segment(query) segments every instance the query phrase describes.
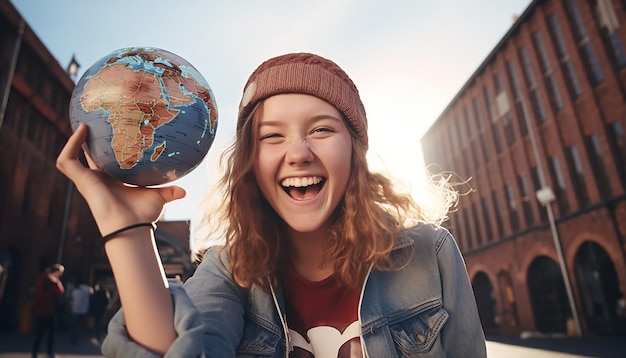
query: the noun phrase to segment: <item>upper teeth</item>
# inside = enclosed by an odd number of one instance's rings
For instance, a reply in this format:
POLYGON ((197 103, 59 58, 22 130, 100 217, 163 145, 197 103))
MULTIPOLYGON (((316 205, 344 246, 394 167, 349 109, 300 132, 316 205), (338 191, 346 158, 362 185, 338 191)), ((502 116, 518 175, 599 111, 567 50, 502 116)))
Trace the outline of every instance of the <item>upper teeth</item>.
POLYGON ((322 177, 317 176, 313 176, 311 177, 306 177, 288 178, 284 179, 281 181, 281 185, 287 187, 306 187, 304 186, 314 185, 322 181, 322 177))

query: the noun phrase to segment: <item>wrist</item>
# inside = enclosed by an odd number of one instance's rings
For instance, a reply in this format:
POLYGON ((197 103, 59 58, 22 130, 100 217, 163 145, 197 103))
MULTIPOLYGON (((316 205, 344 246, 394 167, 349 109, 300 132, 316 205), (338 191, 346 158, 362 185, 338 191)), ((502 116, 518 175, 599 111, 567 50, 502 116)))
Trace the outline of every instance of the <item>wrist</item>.
POLYGON ((149 227, 153 230, 156 230, 156 224, 153 222, 142 222, 140 223, 132 224, 113 231, 107 234, 102 236, 102 240, 104 244, 105 243, 110 240, 128 231, 143 227, 149 227))

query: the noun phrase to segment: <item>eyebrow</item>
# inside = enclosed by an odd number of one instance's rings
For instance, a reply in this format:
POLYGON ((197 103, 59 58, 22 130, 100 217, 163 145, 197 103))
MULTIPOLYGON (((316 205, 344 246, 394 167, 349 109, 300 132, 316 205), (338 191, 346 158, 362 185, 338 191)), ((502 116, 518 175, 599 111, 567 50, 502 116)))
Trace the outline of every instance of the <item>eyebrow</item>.
POLYGON ((258 122, 259 128, 264 127, 277 127, 281 125, 281 122, 277 121, 264 121, 262 120, 258 122))
MULTIPOLYGON (((322 114, 314 116, 307 120, 307 122, 311 123, 327 119, 339 122, 343 122, 343 119, 329 114, 322 114)), ((262 127, 278 127, 284 124, 284 121, 272 121, 268 120, 268 121, 261 119, 259 122, 259 128, 262 127)))

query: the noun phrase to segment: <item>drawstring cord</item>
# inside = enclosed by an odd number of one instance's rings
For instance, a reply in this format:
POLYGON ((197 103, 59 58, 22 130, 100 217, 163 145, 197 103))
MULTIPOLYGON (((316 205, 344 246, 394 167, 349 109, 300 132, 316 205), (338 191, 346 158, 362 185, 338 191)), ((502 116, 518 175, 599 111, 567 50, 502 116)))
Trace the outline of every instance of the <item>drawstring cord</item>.
POLYGON ((279 315, 280 320, 282 325, 286 341, 286 358, 291 351, 293 351, 292 341, 285 318, 283 315, 279 305, 275 291, 270 280, 270 285, 269 285, 273 300, 279 315))

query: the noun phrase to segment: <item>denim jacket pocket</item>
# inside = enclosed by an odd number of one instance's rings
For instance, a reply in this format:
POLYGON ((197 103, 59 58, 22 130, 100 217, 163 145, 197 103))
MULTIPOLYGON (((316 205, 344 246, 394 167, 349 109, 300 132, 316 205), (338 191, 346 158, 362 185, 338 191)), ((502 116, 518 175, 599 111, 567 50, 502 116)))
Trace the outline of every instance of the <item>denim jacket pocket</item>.
POLYGON ((390 325, 390 331, 399 355, 402 357, 429 356, 438 357, 442 352, 434 350, 429 353, 435 343, 438 339, 442 328, 448 319, 449 315, 447 311, 439 305, 438 306, 426 309, 414 315, 409 316, 405 319, 390 325))
POLYGON ((277 347, 279 346, 278 341, 281 338, 276 334, 256 323, 248 320, 245 325, 242 338, 237 350, 237 357, 270 357, 275 355, 277 347))

